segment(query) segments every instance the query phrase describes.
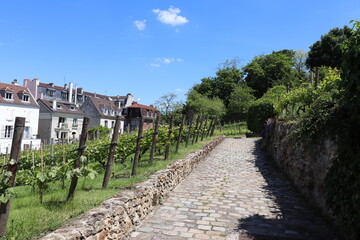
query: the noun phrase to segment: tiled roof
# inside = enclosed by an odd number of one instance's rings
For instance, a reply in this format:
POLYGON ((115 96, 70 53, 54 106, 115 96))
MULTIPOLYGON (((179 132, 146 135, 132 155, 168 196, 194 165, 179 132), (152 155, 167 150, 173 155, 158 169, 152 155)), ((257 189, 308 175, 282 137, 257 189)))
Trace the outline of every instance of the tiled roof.
POLYGON ((160 111, 155 108, 151 106, 143 105, 136 102, 134 102, 131 106, 125 107, 128 108, 142 108, 155 111, 160 111))
POLYGON ((46 108, 49 112, 60 113, 74 114, 81 115, 85 115, 85 113, 74 104, 67 102, 63 102, 58 100, 56 101, 56 105, 60 107, 55 110, 53 108, 53 100, 38 99, 38 102, 45 106, 46 106, 46 108))
POLYGON ((18 85, 4 83, 0 83, 0 103, 14 104, 18 105, 27 106, 32 106, 36 107, 38 106, 35 100, 29 92, 26 87, 18 85), (12 100, 8 100, 4 98, 6 92, 12 92, 13 94, 13 98, 12 100), (22 98, 24 94, 30 95, 29 96, 29 100, 28 102, 22 101, 22 98))
POLYGON ((105 109, 112 111, 118 111, 119 115, 121 113, 121 109, 116 106, 112 101, 96 97, 90 97, 89 95, 89 98, 92 103, 95 107, 100 115, 105 117, 116 118, 116 114, 113 115, 109 114, 105 114, 102 110, 102 108, 105 109))

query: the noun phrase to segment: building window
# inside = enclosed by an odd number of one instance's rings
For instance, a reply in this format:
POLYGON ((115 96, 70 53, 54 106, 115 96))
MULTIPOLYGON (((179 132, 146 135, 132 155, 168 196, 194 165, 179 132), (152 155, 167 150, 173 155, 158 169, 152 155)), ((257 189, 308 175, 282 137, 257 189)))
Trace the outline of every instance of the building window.
POLYGON ((55 92, 55 90, 51 89, 47 89, 47 95, 51 97, 53 97, 55 92))
POLYGON ((13 98, 13 93, 11 92, 5 92, 5 99, 10 100, 14 99, 13 98))
POLYGON ((30 139, 30 127, 28 126, 27 125, 24 129, 24 137, 22 138, 26 139, 30 139))
POLYGON ((115 126, 115 121, 112 121, 111 124, 111 128, 114 128, 115 126))
POLYGON ((62 127, 62 125, 66 122, 66 118, 62 117, 59 117, 58 126, 58 127, 62 127))
POLYGON ((70 106, 70 110, 74 111, 75 110, 75 106, 70 106))
POLYGON ((73 120, 73 126, 76 127, 78 126, 77 121, 79 119, 75 118, 73 120))
POLYGON ((104 125, 106 127, 108 127, 108 122, 109 121, 105 120, 104 125))
POLYGON ((61 94, 63 100, 67 100, 68 96, 68 93, 63 91, 61 94))
POLYGON ((61 105, 57 105, 57 109, 62 109, 62 106, 61 105))
POLYGON ((30 100, 30 99, 29 95, 25 95, 25 93, 22 97, 22 101, 27 102, 31 101, 30 100))
POLYGON ((10 125, 6 125, 5 128, 5 133, 4 137, 7 138, 11 138, 12 136, 13 128, 14 127, 10 125))

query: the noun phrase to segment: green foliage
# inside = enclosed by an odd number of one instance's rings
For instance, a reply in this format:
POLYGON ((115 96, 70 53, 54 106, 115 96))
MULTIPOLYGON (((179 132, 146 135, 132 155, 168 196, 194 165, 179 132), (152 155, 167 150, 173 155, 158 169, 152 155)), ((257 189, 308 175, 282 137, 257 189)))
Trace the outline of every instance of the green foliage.
POLYGON ((108 138, 111 131, 111 129, 103 126, 101 124, 100 126, 93 128, 89 129, 89 131, 88 131, 90 136, 95 136, 95 134, 99 133, 99 136, 98 137, 102 139, 107 138, 108 138))
POLYGON ((201 114, 216 117, 220 117, 225 114, 225 108, 224 104, 221 99, 215 97, 215 98, 211 99, 201 94, 194 90, 193 90, 188 93, 187 106, 191 109, 193 113, 197 114, 201 114))
POLYGON ((253 94, 253 90, 249 87, 244 84, 240 87, 236 87, 232 93, 231 93, 229 102, 227 110, 227 119, 232 120, 245 120, 247 115, 248 109, 250 105, 254 100, 255 102, 255 98, 253 94))
POLYGON ((314 109, 321 109, 321 104, 324 103, 324 107, 327 107, 330 102, 334 104, 339 100, 341 91, 340 84, 341 81, 340 76, 340 72, 336 69, 324 68, 324 78, 317 87, 313 86, 312 84, 304 83, 299 87, 294 89, 289 92, 285 92, 279 97, 280 101, 275 104, 275 108, 278 113, 287 119, 297 119, 300 115, 304 113, 308 110, 314 111, 314 109), (312 110, 309 108, 313 108, 312 110))
POLYGON ((216 76, 214 77, 203 78, 201 84, 194 85, 193 90, 211 99, 220 98, 226 106, 229 104, 230 99, 230 95, 239 84, 244 81, 242 79, 242 74, 241 70, 237 66, 237 64, 235 60, 231 61, 228 61, 221 66, 216 73, 216 76))
POLYGON ((314 43, 310 48, 306 62, 306 65, 311 69, 317 67, 326 66, 340 69, 342 62, 342 47, 344 43, 351 35, 351 29, 345 25, 344 28, 336 28, 332 29, 326 34, 322 36, 320 40, 314 43))
POLYGON ((14 193, 14 189, 13 188, 9 188, 8 182, 12 175, 12 173, 4 168, 1 170, 0 181, 0 203, 7 203, 7 202, 11 197, 14 193))
POLYGON ((275 111, 272 103, 267 101, 263 101, 259 99, 259 100, 256 101, 249 107, 247 121, 247 125, 249 130, 255 133, 260 133, 264 126, 265 121, 269 118, 275 116, 275 111))
POLYGON ((283 51, 274 52, 270 54, 257 56, 248 64, 243 68, 246 83, 253 89, 255 90, 254 94, 258 99, 267 92, 267 90, 277 85, 284 85, 289 89, 297 84, 298 78, 296 78, 296 72, 294 68, 295 64, 295 52, 291 50, 281 50, 283 51))

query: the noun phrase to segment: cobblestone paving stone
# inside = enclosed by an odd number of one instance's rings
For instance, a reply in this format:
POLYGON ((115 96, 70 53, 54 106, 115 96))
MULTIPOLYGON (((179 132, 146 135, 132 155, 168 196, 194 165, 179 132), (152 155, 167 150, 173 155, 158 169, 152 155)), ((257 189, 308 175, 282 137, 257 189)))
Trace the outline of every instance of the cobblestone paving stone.
POLYGON ((265 159, 264 154, 259 148, 259 139, 236 139, 228 138, 213 150, 209 156, 197 166, 189 176, 179 184, 164 202, 151 214, 146 218, 132 235, 130 239, 147 240, 162 240, 169 239, 174 240, 187 239, 266 240, 301 240, 305 239, 322 240, 341 239, 336 237, 334 232, 326 226, 326 224, 304 205, 290 184, 272 164, 265 159))

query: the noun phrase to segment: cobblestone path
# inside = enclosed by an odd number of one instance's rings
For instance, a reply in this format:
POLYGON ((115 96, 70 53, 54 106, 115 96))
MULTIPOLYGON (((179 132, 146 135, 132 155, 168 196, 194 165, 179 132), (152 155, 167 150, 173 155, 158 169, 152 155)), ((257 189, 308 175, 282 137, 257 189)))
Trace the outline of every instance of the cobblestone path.
POLYGON ((163 240, 168 239, 174 240, 187 239, 222 239, 233 240, 237 239, 256 240, 289 240, 302 239, 325 240, 339 239, 315 214, 304 205, 289 183, 272 164, 267 161, 259 148, 257 139, 232 139, 228 138, 213 150, 209 156, 195 168, 193 172, 183 181, 178 185, 161 206, 148 216, 132 235, 131 239, 163 240))

